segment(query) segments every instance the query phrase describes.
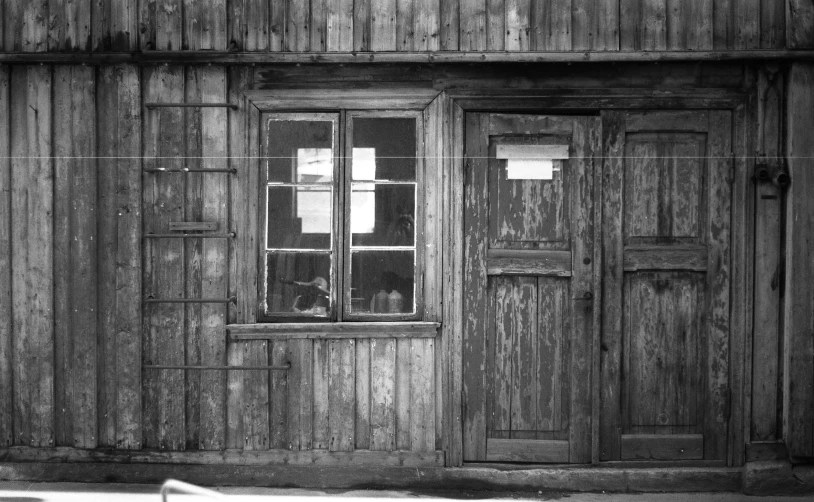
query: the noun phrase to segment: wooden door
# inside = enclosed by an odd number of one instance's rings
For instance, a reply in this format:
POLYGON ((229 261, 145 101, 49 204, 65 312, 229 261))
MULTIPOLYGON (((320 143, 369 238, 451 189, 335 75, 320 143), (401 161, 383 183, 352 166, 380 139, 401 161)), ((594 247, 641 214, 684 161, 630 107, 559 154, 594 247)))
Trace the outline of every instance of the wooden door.
POLYGON ((696 111, 635 113, 611 112, 603 115, 605 161, 603 195, 603 323, 601 342, 601 376, 600 460, 725 460, 728 412, 729 293, 730 279, 731 116, 729 111, 696 111))
POLYGON ((599 117, 570 117, 478 113, 466 115, 464 232, 465 232, 463 380, 464 418, 463 458, 467 461, 586 463, 591 461, 591 374, 594 295, 594 225, 594 152, 598 150, 601 135, 599 117), (570 159, 556 162, 552 180, 507 180, 506 161, 495 158, 498 144, 548 145, 567 145, 570 159))

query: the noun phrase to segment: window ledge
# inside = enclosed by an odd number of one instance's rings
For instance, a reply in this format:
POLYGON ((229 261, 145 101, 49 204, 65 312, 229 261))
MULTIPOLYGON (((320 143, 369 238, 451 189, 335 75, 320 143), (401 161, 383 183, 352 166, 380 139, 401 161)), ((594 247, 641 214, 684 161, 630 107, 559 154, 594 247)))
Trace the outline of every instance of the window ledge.
POLYGON ((353 338, 433 338, 437 336, 440 324, 435 322, 347 322, 343 323, 293 323, 271 324, 234 324, 226 326, 229 341, 281 339, 328 338, 332 339, 353 338))

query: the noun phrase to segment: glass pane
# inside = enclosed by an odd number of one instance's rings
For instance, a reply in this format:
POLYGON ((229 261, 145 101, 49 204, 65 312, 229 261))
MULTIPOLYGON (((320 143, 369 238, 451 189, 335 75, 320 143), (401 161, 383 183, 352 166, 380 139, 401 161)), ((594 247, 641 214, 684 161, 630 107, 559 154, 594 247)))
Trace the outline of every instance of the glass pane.
POLYGON ((414 181, 416 174, 416 124, 414 118, 355 118, 353 124, 352 175, 353 180, 381 180, 414 181))
POLYGON ((353 246, 413 246, 415 241, 415 196, 416 188, 414 184, 383 184, 353 182, 352 186, 351 201, 351 229, 353 246))
POLYGON ((382 313, 413 313, 415 309, 414 304, 414 285, 415 253, 411 251, 353 251, 351 258, 351 312, 355 314, 382 313))
POLYGON ((268 178, 268 182, 303 183, 331 183, 333 174, 333 123, 328 121, 284 120, 270 120, 269 124, 268 178))
POLYGON ((302 186, 292 187, 270 186, 268 190, 268 248, 315 249, 331 249, 331 238, 332 188, 328 186, 302 186))
POLYGON ((331 255, 326 253, 268 253, 267 258, 267 314, 294 314, 324 316, 330 316, 330 269, 331 255))

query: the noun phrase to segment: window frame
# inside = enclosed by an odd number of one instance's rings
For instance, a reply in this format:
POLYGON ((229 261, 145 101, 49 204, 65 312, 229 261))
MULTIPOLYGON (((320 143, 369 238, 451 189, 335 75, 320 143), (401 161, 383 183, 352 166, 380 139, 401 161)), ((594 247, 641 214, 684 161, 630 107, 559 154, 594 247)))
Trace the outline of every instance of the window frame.
POLYGON ((425 210, 425 147, 423 110, 390 107, 381 109, 363 109, 350 107, 331 110, 311 110, 306 107, 283 110, 265 110, 260 113, 260 141, 259 216, 258 262, 258 300, 257 323, 320 323, 421 321, 424 317, 424 238, 426 221, 425 210), (331 257, 330 282, 330 314, 325 317, 293 313, 268 313, 267 306, 269 206, 268 191, 269 186, 289 186, 285 184, 269 185, 267 163, 269 148, 269 123, 274 120, 297 120, 330 121, 334 124, 332 151, 334 161, 332 189, 332 224, 331 246, 328 253, 331 257), (390 314, 351 313, 350 273, 352 248, 350 224, 352 173, 353 123, 355 118, 410 118, 415 120, 415 146, 416 172, 414 181, 402 184, 415 183, 415 225, 413 247, 365 246, 361 248, 375 250, 412 250, 414 255, 413 294, 414 311, 410 313, 390 314))

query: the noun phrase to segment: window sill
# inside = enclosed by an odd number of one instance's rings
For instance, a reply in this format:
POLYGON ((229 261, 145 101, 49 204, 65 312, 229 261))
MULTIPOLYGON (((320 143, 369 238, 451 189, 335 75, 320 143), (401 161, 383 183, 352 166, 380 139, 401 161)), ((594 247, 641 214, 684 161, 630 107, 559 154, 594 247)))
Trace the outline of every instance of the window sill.
POLYGON ((433 338, 437 336, 440 324, 433 322, 347 322, 343 323, 291 323, 269 324, 235 324, 226 326, 229 341, 284 339, 304 339, 308 338, 317 339, 382 338, 433 338))

